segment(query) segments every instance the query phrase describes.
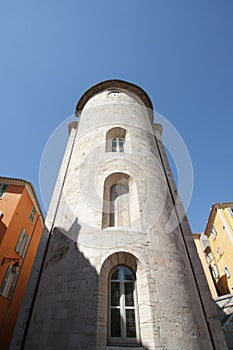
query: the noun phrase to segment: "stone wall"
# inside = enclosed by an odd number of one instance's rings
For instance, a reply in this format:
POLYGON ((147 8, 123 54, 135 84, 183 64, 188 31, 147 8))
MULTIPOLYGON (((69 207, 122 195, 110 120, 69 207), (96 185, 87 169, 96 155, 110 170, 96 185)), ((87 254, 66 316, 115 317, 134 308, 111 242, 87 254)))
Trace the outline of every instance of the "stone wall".
POLYGON ((228 294, 215 299, 214 298, 216 305, 219 319, 221 323, 226 339, 229 349, 229 350, 233 350, 233 296, 232 294, 228 294))

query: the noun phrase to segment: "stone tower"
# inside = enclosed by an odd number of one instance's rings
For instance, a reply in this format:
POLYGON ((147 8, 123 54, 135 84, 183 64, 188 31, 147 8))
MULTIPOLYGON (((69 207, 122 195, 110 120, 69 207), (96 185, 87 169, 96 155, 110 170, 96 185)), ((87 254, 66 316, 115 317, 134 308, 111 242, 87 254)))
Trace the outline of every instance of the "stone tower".
POLYGON ((69 125, 70 136, 46 220, 46 224, 50 233, 39 286, 34 305, 24 349, 73 349, 93 350, 146 349, 150 350, 227 349, 211 298, 200 265, 189 226, 186 217, 179 219, 182 208, 161 140, 162 126, 153 123, 153 108, 149 97, 140 87, 124 81, 110 80, 97 84, 84 93, 77 105, 76 114, 79 120, 69 125))

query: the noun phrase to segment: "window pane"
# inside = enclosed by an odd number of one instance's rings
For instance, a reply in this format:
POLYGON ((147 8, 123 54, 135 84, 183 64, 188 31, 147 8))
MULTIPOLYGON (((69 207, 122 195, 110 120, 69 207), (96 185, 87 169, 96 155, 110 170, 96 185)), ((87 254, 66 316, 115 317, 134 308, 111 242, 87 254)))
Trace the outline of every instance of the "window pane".
POLYGON ((120 280, 119 269, 117 269, 112 275, 111 280, 115 280, 119 281, 120 280))
POLYGON ((117 142, 116 138, 112 139, 112 152, 116 152, 117 142))
POLYGON ((133 294, 134 288, 133 283, 129 282, 125 282, 124 284, 125 290, 125 306, 134 306, 134 299, 133 294))
POLYGON ((134 280, 132 272, 128 269, 127 268, 123 268, 124 272, 124 280, 134 281, 132 280, 134 280))
POLYGON ((119 147, 123 147, 124 141, 124 139, 120 138, 119 139, 119 147))
POLYGON ((136 338, 136 332, 135 315, 135 311, 132 309, 128 309, 130 310, 126 310, 126 334, 127 338, 136 338))
POLYGON ((111 337, 121 337, 121 323, 120 310, 118 309, 111 309, 111 337))
POLYGON ((111 306, 119 306, 120 304, 120 290, 119 286, 120 286, 119 282, 111 282, 111 306))

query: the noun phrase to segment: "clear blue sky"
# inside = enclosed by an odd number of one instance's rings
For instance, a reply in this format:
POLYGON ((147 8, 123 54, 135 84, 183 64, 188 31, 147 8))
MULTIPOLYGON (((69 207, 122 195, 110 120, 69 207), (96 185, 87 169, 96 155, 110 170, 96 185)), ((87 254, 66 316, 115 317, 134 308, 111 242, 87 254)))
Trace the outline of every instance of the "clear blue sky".
POLYGON ((0 3, 0 40, 1 44, 0 67, 1 151, 1 175, 26 179, 32 182, 40 200, 39 185, 39 165, 44 146, 55 128, 74 112, 77 101, 90 86, 107 79, 122 79, 139 85, 149 94, 155 109, 169 120, 182 136, 189 151, 193 163, 194 175, 194 187, 192 199, 188 212, 191 226, 194 232, 204 230, 212 202, 222 202, 233 201, 232 160, 233 92, 233 0, 213 0, 123 0, 114 1, 104 0, 79 0, 19 1, 13 0, 0 3))

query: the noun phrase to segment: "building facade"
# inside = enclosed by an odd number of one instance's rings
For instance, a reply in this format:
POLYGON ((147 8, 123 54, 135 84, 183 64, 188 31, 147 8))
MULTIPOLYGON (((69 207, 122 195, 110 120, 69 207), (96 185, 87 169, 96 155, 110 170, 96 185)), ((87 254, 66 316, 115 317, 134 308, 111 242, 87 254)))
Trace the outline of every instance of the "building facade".
POLYGON ((207 277, 209 284, 214 282, 218 297, 219 296, 229 294, 233 294, 233 202, 228 203, 219 203, 213 204, 210 213, 205 231, 200 237, 200 241, 202 242, 202 249, 211 274, 212 281, 207 277))
POLYGON ((219 319, 221 323, 227 342, 229 349, 233 349, 233 275, 232 277, 233 269, 233 205, 232 201, 227 203, 217 203, 212 205, 206 227, 205 231, 201 234, 195 234, 194 237, 198 253, 201 260, 212 296, 216 304, 219 319))
POLYGON ((218 295, 212 274, 209 265, 209 261, 208 263, 206 255, 204 251, 206 246, 205 241, 206 243, 206 237, 203 236, 203 234, 197 233, 195 234, 193 234, 193 236, 196 246, 199 257, 201 261, 202 265, 208 284, 212 297, 212 298, 216 298, 219 296, 218 295))
POLYGON ((38 244, 40 239, 43 227, 43 216, 34 190, 32 186, 28 181, 4 177, 0 177, 0 271, 0 348, 4 350, 8 349, 11 339, 16 321, 27 283, 30 274, 38 244))
POLYGON ((227 349, 225 341, 201 266, 187 219, 178 195, 161 139, 162 126, 153 123, 153 106, 146 92, 134 84, 118 80, 110 80, 98 84, 86 91, 77 104, 76 113, 78 120, 69 125, 70 136, 46 219, 49 237, 35 301, 33 305, 23 349, 76 349, 95 350, 146 349, 150 350, 201 349, 227 349))

